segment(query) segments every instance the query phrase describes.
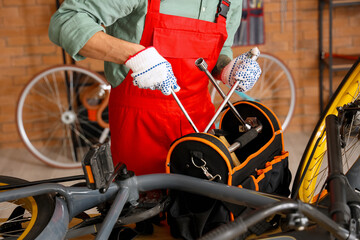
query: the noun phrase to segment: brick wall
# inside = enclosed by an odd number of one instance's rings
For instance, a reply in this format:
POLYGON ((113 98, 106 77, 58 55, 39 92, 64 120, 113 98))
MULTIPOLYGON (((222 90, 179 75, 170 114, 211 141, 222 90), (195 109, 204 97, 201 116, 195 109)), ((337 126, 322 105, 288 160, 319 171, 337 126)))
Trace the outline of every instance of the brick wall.
MULTIPOLYGON (((290 69, 294 78, 296 87, 297 101, 295 112, 290 125, 286 131, 298 132, 300 131, 311 132, 319 117, 319 51, 318 45, 319 41, 318 20, 318 1, 311 0, 293 1, 283 1, 288 3, 282 5, 282 0, 265 0, 264 6, 265 16, 265 44, 259 46, 260 50, 274 55, 281 59, 290 69)), ((360 6, 352 6, 350 7, 339 7, 334 9, 333 16, 333 52, 341 54, 360 54, 360 27, 358 23, 360 22, 360 6)), ((323 18, 324 20, 324 49, 328 51, 329 38, 328 31, 329 18, 328 13, 328 6, 325 6, 323 18)), ((334 73, 334 90, 347 72, 347 71, 343 71, 334 73)), ((324 83, 324 101, 326 102, 328 98, 328 82, 324 83)), ((234 50, 235 54, 246 51, 249 47, 238 47, 234 50)), ((324 78, 326 82, 328 75, 326 70, 324 78)))
MULTIPOLYGON (((56 10, 55 0, 0 0, 0 81, 2 86, 0 90, 0 148, 23 147, 18 135, 15 120, 17 101, 22 89, 32 76, 43 69, 62 63, 61 49, 53 45, 49 40, 47 34, 48 23, 52 14, 56 10)), ((294 1, 287 1, 286 6, 282 5, 280 0, 265 0, 265 18, 266 44, 259 46, 260 50, 268 52, 279 57, 288 65, 295 79, 297 91, 297 105, 294 117, 288 131, 312 131, 319 114, 318 99, 318 26, 317 22, 318 16, 318 1, 312 0, 296 1, 296 7, 294 12, 294 1)), ((360 21, 360 6, 335 9, 334 18, 334 37, 335 51, 339 53, 349 53, 360 52, 360 29, 358 25, 360 21)), ((77 63, 93 70, 98 70, 102 68, 102 63, 98 61, 91 61, 87 60, 77 63)), ((234 49, 235 54, 247 51, 248 47, 234 49)), ((347 72, 337 73, 337 79, 341 79, 347 72)))

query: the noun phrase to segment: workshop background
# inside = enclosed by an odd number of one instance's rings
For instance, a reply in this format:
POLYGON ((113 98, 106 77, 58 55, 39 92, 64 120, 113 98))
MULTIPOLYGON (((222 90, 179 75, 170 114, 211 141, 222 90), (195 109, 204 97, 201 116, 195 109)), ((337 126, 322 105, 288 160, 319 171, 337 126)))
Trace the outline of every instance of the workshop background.
MULTIPOLYGON (((0 148, 20 148, 24 146, 21 141, 17 131, 15 118, 17 102, 23 88, 32 76, 49 67, 63 63, 61 49, 49 41, 48 34, 48 26, 51 16, 56 10, 56 0, 0 0, 0 136, 0 148)), ((319 1, 313 0, 290 1, 278 0, 264 0, 265 43, 258 45, 260 50, 274 55, 283 61, 290 69, 295 80, 297 98, 296 108, 291 122, 286 132, 296 132, 311 133, 319 117, 319 58, 319 12, 318 7, 319 1)), ((333 52, 340 54, 360 54, 360 5, 335 8, 333 12, 333 52)), ((103 66, 102 61, 84 60, 75 64, 97 71, 101 71, 103 66)), ((328 30, 329 19, 328 5, 325 5, 324 14, 324 35, 323 42, 325 50, 329 43, 328 30)), ((334 73, 334 90, 339 81, 343 79, 347 71, 339 71, 334 73)), ((250 46, 234 48, 234 56, 249 50, 250 46)), ((323 88, 325 103, 328 98, 326 83, 323 88)), ((324 80, 329 79, 326 70, 324 80)))

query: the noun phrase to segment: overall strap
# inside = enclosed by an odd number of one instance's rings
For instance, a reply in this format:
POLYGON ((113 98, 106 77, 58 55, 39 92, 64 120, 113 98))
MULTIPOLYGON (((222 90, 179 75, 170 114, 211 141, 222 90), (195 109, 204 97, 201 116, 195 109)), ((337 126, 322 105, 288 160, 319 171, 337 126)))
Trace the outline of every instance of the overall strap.
POLYGON ((216 22, 226 22, 227 15, 231 4, 232 3, 228 0, 220 0, 217 10, 216 17, 216 22))
POLYGON ((160 4, 161 0, 148 0, 148 12, 155 12, 159 13, 160 11, 160 4))
MULTIPOLYGON (((216 17, 216 22, 223 21, 221 22, 226 22, 227 15, 231 4, 232 3, 228 0, 220 0, 219 3, 217 10, 216 17)), ((160 4, 161 0, 148 0, 148 12, 155 12, 159 13, 160 11, 160 4)))

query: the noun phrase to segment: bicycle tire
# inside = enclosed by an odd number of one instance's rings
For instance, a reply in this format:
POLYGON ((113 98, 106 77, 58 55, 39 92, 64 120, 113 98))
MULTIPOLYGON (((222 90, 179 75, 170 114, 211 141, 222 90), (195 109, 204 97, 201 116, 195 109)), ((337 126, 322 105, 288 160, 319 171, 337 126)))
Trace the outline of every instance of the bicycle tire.
MULTIPOLYGON (((36 238, 42 231, 46 227, 52 216, 54 211, 55 205, 53 198, 49 195, 41 195, 39 196, 29 197, 8 202, 1 202, 0 205, 0 239, 7 239, 9 233, 5 231, 11 230, 11 239, 16 238, 20 240, 32 240, 36 238), (21 207, 20 209, 25 209, 24 213, 21 217, 22 217, 21 225, 14 222, 15 220, 11 218, 12 214, 14 209, 19 209, 21 207), (18 234, 15 233, 19 230, 18 234), (10 214, 9 216, 4 214, 10 214)), ((17 178, 5 176, 0 176, 0 186, 7 185, 22 184, 27 182, 27 181, 17 178)), ((17 221, 21 220, 20 215, 14 215, 17 221)))
MULTIPOLYGON (((70 65, 61 65, 49 68, 38 74, 30 80, 23 90, 20 96, 17 107, 17 127, 21 138, 28 150, 36 157, 43 162, 53 167, 64 168, 74 168, 81 167, 81 160, 86 153, 90 145, 94 144, 109 137, 108 131, 99 125, 94 117, 98 117, 94 109, 85 108, 81 101, 85 91, 90 90, 99 95, 92 98, 86 96, 86 101, 91 101, 96 104, 98 101, 102 101, 100 94, 103 94, 104 86, 108 88, 106 81, 101 75, 81 67, 70 65), (103 131, 107 134, 104 138, 103 131), (92 89, 95 85, 96 89, 92 89)), ((103 111, 103 116, 107 119, 107 111, 103 111)))
MULTIPOLYGON (((230 100, 233 102, 244 100, 258 101, 270 108, 273 111, 280 121, 282 125, 282 129, 285 130, 289 125, 294 112, 296 101, 296 97, 295 84, 291 73, 287 66, 283 62, 273 55, 266 53, 261 53, 258 59, 258 62, 262 70, 262 73, 259 79, 256 83, 253 88, 245 93, 235 92, 238 94, 233 94, 230 100)), ((210 90, 211 99, 215 106, 221 103, 222 99, 213 86, 210 90)), ((224 92, 227 93, 229 88, 219 81, 219 83, 224 92)))
MULTIPOLYGON (((325 183, 327 176, 327 153, 325 123, 326 116, 330 114, 338 115, 337 107, 343 106, 348 103, 353 102, 359 98, 360 90, 360 58, 352 67, 347 74, 331 98, 320 118, 312 134, 306 147, 299 165, 299 167, 295 176, 292 194, 292 198, 297 198, 304 202, 312 203, 317 200, 318 193, 322 193, 322 188, 325 183)), ((359 139, 350 137, 350 133, 353 134, 355 128, 360 126, 357 124, 351 127, 346 133, 349 133, 348 141, 353 141, 354 145, 347 143, 347 147, 342 150, 342 156, 344 160, 344 174, 349 170, 359 157, 359 153, 354 153, 350 147, 358 148, 360 149, 359 139)))

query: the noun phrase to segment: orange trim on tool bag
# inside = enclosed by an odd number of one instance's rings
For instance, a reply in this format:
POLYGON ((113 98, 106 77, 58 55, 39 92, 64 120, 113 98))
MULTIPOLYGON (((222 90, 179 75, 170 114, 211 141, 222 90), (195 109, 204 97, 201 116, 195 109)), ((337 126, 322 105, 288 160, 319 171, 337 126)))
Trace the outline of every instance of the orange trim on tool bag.
MULTIPOLYGON (((190 137, 184 137, 179 139, 176 143, 172 145, 168 153, 166 160, 166 173, 170 173, 170 166, 169 168, 170 157, 173 150, 178 144, 188 140, 197 141, 204 143, 208 145, 217 151, 222 157, 224 159, 229 171, 228 180, 228 185, 231 185, 232 179, 232 175, 233 173, 231 165, 227 157, 221 149, 219 148, 213 143, 208 140, 198 137, 192 136, 190 137)), ((213 135, 207 133, 203 133, 211 136, 219 140, 224 146, 227 149, 223 142, 219 139, 213 135)), ((229 154, 230 156, 230 151, 229 154)))
MULTIPOLYGON (((279 130, 274 133, 276 135, 281 134, 283 133, 282 126, 277 116, 271 109, 264 105, 258 102, 256 103, 259 104, 260 104, 269 111, 273 115, 275 119, 278 124, 279 128, 279 130)), ((282 147, 283 150, 284 148, 284 142, 283 135, 281 135, 282 147)), ((273 125, 272 123, 271 121, 271 125, 273 125)), ((268 116, 267 114, 266 116, 268 116)))
MULTIPOLYGON (((275 118, 278 124, 279 128, 279 130, 275 133, 276 135, 281 134, 283 133, 282 126, 276 114, 270 109, 264 105, 263 106, 269 111, 270 111, 275 118)), ((282 146, 283 146, 282 149, 284 149, 284 142, 283 135, 281 136, 282 146)))
POLYGON ((273 135, 269 141, 262 147, 256 152, 248 156, 248 158, 242 163, 238 166, 234 168, 234 172, 235 172, 242 168, 246 165, 247 165, 250 160, 251 160, 256 156, 257 156, 265 150, 263 149, 265 149, 274 141, 275 135, 273 135))
MULTIPOLYGON (((250 105, 253 106, 259 110, 259 111, 263 113, 263 114, 268 120, 268 121, 270 124, 272 128, 272 132, 275 133, 274 125, 273 124, 270 118, 269 118, 268 114, 267 114, 258 106, 250 102, 246 102, 250 105)), ((261 104, 262 106, 268 110, 270 110, 267 107, 261 104)), ((271 112, 274 117, 275 115, 272 113, 274 112, 269 111, 271 112)), ((274 118, 277 119, 276 117, 274 118)), ((280 124, 279 126, 281 126, 280 124)))
MULTIPOLYGON (((276 131, 275 132, 274 126, 271 120, 265 112, 258 106, 248 101, 240 101, 236 103, 235 102, 234 106, 242 104, 247 104, 252 106, 257 109, 266 117, 272 128, 273 135, 266 145, 265 145, 260 149, 256 152, 249 156, 243 163, 238 166, 234 168, 234 172, 235 172, 240 169, 245 165, 247 164, 250 159, 251 158, 256 156, 259 154, 273 142, 275 137, 276 136, 282 133, 281 124, 280 124, 278 119, 274 113, 264 105, 260 103, 256 103, 259 104, 265 108, 272 113, 280 128, 276 131)), ((223 118, 230 109, 229 107, 224 113, 221 118, 220 121, 220 127, 221 129, 221 124, 223 120, 223 118)), ((284 146, 283 136, 281 135, 282 146, 284 146)), ((283 149, 285 147, 282 147, 282 151, 283 149)))
MULTIPOLYGON (((259 177, 255 178, 252 174, 251 176, 253 179, 255 185, 258 189, 258 183, 265 177, 265 173, 266 173, 272 170, 272 166, 275 164, 280 162, 287 157, 288 157, 289 153, 287 152, 283 152, 283 155, 277 156, 275 156, 273 160, 265 164, 266 167, 263 169, 261 169, 257 170, 257 175, 259 175, 259 177)), ((256 189, 257 191, 259 190, 257 189, 256 189)))
MULTIPOLYGON (((246 101, 238 101, 234 106, 244 103, 252 106, 260 111, 267 119, 272 128, 273 135, 269 141, 262 147, 256 152, 250 155, 243 163, 238 166, 234 168, 234 172, 244 167, 244 165, 248 164, 249 161, 253 158, 257 156, 265 150, 274 140, 276 136, 282 133, 282 130, 280 129, 276 131, 275 132, 274 126, 271 120, 265 112, 258 106, 250 102, 246 101)), ((278 123, 279 127, 281 127, 277 118, 275 114, 265 106, 261 104, 262 106, 268 110, 273 114, 275 118, 278 123)), ((229 111, 229 109, 228 108, 224 114, 223 114, 222 118, 224 117, 227 111, 229 111)), ((282 144, 283 146, 283 139, 281 136, 282 144)))
MULTIPOLYGON (((268 161, 265 165, 265 168, 264 169, 260 169, 256 171, 258 176, 260 177, 263 176, 263 175, 271 170, 272 170, 272 164, 269 162, 268 161)), ((263 177, 259 180, 260 181, 263 177)))
POLYGON ((254 179, 253 180, 255 186, 255 190, 258 191, 259 191, 259 188, 258 183, 253 175, 250 175, 250 177, 254 179))
POLYGON ((260 175, 266 173, 272 169, 272 165, 273 165, 280 162, 287 157, 288 157, 289 153, 287 152, 282 152, 282 155, 277 156, 276 155, 272 161, 268 162, 265 163, 265 167, 266 168, 257 170, 257 175, 260 175))
MULTIPOLYGON (((235 102, 234 106, 242 104, 247 104, 252 106, 260 111, 268 120, 272 128, 272 132, 275 133, 275 130, 271 120, 265 112, 258 106, 248 101, 240 101, 236 103, 235 102)), ((220 123, 222 123, 223 118, 230 109, 231 108, 227 108, 222 116, 220 120, 220 123)), ((267 109, 275 116, 272 111, 269 110, 266 106, 261 104, 263 107, 267 109)), ((278 121, 277 117, 275 117, 276 121, 277 121, 279 126, 281 126, 278 121)), ((260 104, 259 102, 258 104, 260 104)), ((221 128, 221 125, 220 126, 221 128)))
POLYGON ((282 129, 280 130, 279 130, 274 134, 277 135, 281 135, 282 149, 283 151, 284 149, 284 139, 282 133, 283 133, 282 129))
POLYGON ((260 104, 265 107, 268 111, 270 111, 275 118, 278 124, 279 128, 279 130, 283 131, 282 130, 282 126, 277 116, 271 109, 264 105, 260 103, 257 104, 260 104))
POLYGON ((278 135, 282 133, 282 130, 279 130, 275 132, 275 135, 278 135))
MULTIPOLYGON (((274 135, 278 135, 283 133, 282 126, 278 118, 273 111, 266 106, 258 102, 255 102, 260 105, 266 109, 273 115, 275 119, 278 124, 279 128, 277 131, 275 131, 274 126, 271 120, 265 112, 258 106, 248 101, 240 101, 236 103, 235 102, 234 106, 244 103, 244 104, 248 104, 254 107, 260 111, 268 120, 268 121, 272 127, 272 133, 273 131, 274 135)), ((227 109, 226 109, 220 120, 220 123, 222 123, 223 117, 225 116, 226 112, 230 110, 229 108, 227 109)), ((281 136, 282 146, 284 146, 284 141, 283 136, 281 136)), ((220 126, 221 129, 221 124, 220 126)))

